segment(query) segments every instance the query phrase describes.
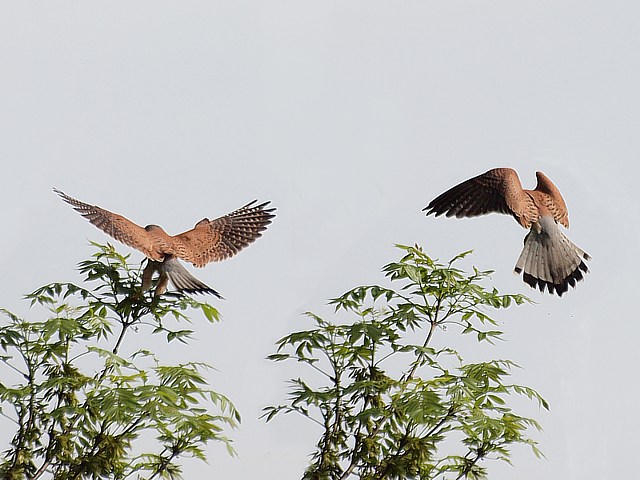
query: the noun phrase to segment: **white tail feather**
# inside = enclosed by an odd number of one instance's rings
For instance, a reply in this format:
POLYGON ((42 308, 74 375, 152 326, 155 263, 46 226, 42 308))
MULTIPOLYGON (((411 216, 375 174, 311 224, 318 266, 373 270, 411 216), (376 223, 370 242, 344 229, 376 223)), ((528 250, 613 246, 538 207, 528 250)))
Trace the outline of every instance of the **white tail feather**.
POLYGON ((151 287, 152 279, 153 274, 157 271, 160 275, 156 288, 155 295, 162 295, 165 291, 169 280, 177 291, 185 293, 208 293, 216 296, 222 298, 220 294, 198 279, 189 272, 179 261, 176 257, 167 255, 162 262, 154 261, 147 258, 147 264, 143 272, 142 288, 145 290, 151 287))
POLYGON ((576 282, 583 279, 583 273, 589 271, 584 261, 590 259, 589 255, 570 241, 560 230, 553 218, 544 216, 539 219, 540 232, 533 228, 525 237, 523 249, 515 267, 515 273, 523 273, 523 280, 533 287, 538 287, 542 292, 546 287, 550 293, 556 293, 560 296, 567 291, 569 286, 575 286, 576 282))
POLYGON ((169 257, 164 260, 161 267, 177 290, 181 292, 192 293, 210 293, 220 298, 222 298, 220 294, 195 277, 181 264, 177 258, 173 257, 169 257))

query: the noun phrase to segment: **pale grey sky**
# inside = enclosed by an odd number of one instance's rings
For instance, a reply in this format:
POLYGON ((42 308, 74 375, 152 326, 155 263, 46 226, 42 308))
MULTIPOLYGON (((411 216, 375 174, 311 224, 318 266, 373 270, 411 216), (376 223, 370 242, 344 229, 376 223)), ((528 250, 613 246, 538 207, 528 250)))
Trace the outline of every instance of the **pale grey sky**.
POLYGON ((210 299, 225 315, 221 325, 196 320, 197 338, 189 349, 157 342, 170 359, 194 358, 214 364, 211 386, 230 397, 244 417, 233 437, 240 458, 229 458, 220 446, 211 447, 209 464, 186 462, 185 478, 299 478, 320 432, 310 423, 290 415, 267 424, 257 419, 263 406, 284 401, 287 378, 304 374, 296 367, 266 362, 278 337, 309 326, 300 314, 307 309, 330 317, 325 301, 356 285, 381 281, 380 267, 398 256, 393 243, 419 243, 433 256, 443 259, 472 248, 474 265, 495 270, 494 283, 502 291, 529 294, 538 304, 502 312, 507 341, 493 349, 472 347, 469 356, 509 358, 524 367, 513 379, 537 389, 552 405, 548 413, 522 401, 523 412, 540 420, 546 432, 536 436, 548 459, 536 460, 525 447, 514 450, 514 467, 492 465, 492 479, 580 479, 627 478, 636 471, 639 325, 635 305, 639 229, 637 182, 640 153, 640 6, 628 1, 403 1, 208 1, 194 2, 4 2, 0 4, 0 150, 5 181, 0 193, 3 210, 1 305, 29 317, 28 305, 20 296, 50 281, 80 281, 75 265, 93 252, 87 240, 108 240, 50 192, 53 185, 78 198, 123 214, 142 224, 157 223, 173 234, 191 228, 200 218, 221 215, 253 199, 272 200, 279 214, 262 239, 232 260, 197 271, 197 276, 221 292, 227 300, 210 299), (498 165, 517 168, 525 188, 535 186, 535 170, 543 170, 562 190, 570 210, 570 238, 593 256, 588 277, 561 299, 534 292, 512 273, 525 232, 506 215, 464 220, 425 217, 420 210, 435 196, 460 181, 498 165))

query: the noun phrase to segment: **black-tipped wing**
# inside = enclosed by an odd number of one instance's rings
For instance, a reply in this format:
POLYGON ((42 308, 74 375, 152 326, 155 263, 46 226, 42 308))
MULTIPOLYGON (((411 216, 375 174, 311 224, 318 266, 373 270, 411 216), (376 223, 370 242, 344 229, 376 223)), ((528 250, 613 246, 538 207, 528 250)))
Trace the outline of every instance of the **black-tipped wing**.
POLYGON ((444 214, 448 217, 472 217, 494 212, 512 215, 524 226, 528 228, 537 218, 537 209, 532 199, 523 189, 520 181, 516 172, 509 168, 496 168, 458 184, 437 197, 432 201, 423 210, 430 214, 437 216, 444 214))
POLYGON ((275 216, 275 208, 267 208, 270 202, 263 203, 256 205, 257 201, 254 201, 229 214, 214 220, 203 219, 192 229, 173 237, 176 255, 180 258, 191 263, 197 267, 202 267, 211 262, 224 260, 236 254, 260 237, 275 216))
POLYGON ((80 201, 67 195, 63 192, 54 188, 53 191, 61 197, 61 198, 95 226, 116 240, 140 251, 149 257, 153 258, 154 254, 153 241, 148 234, 146 230, 123 216, 109 211, 97 206, 88 204, 80 201))

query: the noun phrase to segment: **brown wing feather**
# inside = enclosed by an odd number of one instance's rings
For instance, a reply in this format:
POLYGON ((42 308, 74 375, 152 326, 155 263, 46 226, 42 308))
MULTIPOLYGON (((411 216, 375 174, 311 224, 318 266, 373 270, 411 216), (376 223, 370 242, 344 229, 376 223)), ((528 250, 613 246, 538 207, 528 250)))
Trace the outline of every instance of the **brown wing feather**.
POLYGON ((234 255, 260 237, 275 215, 275 208, 266 208, 270 202, 254 205, 258 201, 254 201, 229 214, 214 220, 203 219, 192 229, 173 237, 175 254, 182 259, 191 263, 197 267, 202 267, 211 262, 224 260, 234 255))
POLYGON ((537 219, 537 210, 531 197, 525 193, 516 172, 509 168, 496 168, 458 184, 437 197, 423 210, 436 216, 444 214, 448 217, 454 216, 458 218, 477 216, 494 212, 512 215, 523 226, 527 228, 537 219))
POLYGON ((94 205, 87 204, 71 197, 67 195, 63 192, 54 188, 53 191, 58 194, 61 198, 95 226, 118 241, 138 250, 154 260, 162 260, 162 257, 154 258, 153 247, 153 242, 146 230, 133 222, 122 216, 94 205))

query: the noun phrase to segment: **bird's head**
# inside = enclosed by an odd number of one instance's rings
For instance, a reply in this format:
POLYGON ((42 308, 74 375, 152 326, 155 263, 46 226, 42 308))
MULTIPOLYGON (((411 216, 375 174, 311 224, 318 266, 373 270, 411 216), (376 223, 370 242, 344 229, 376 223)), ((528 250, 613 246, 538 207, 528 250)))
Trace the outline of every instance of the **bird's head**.
POLYGON ((164 231, 161 226, 156 225, 152 224, 144 227, 147 232, 152 232, 157 231, 164 232, 164 231))

